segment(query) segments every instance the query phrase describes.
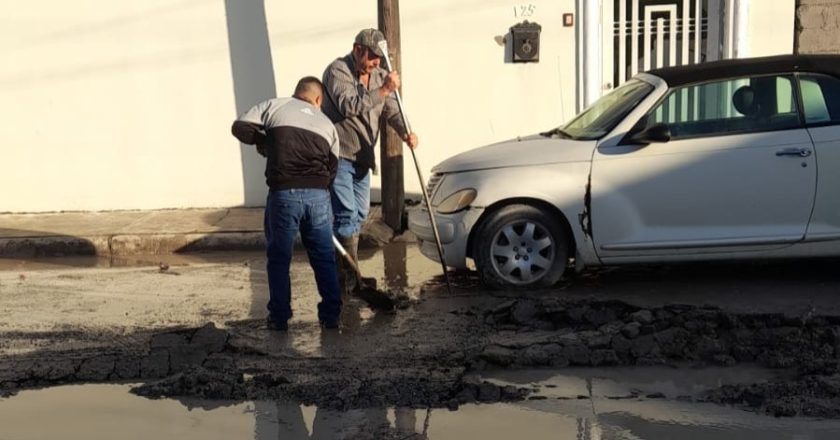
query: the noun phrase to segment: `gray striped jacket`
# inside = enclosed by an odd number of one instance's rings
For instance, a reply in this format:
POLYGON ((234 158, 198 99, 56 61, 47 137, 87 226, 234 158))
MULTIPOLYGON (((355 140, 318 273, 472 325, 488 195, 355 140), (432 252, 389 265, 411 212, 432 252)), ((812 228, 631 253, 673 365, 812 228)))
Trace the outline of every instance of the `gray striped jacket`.
POLYGON ((351 53, 347 56, 337 59, 326 68, 322 78, 326 89, 326 95, 322 104, 322 111, 335 123, 340 142, 340 157, 352 161, 361 166, 376 170, 374 149, 379 133, 380 119, 385 118, 390 126, 394 128, 402 138, 407 134, 399 112, 399 108, 394 94, 382 99, 377 90, 384 84, 387 71, 379 67, 371 73, 368 89, 360 81, 351 53))

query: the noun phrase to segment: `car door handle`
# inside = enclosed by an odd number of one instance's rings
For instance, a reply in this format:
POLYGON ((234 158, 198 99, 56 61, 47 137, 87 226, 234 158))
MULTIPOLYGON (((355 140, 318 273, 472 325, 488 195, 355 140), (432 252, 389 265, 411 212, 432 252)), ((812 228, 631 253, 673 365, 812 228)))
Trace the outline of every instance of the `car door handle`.
POLYGON ((785 156, 804 157, 809 157, 812 153, 810 149, 804 148, 787 148, 774 153, 779 157, 785 156))

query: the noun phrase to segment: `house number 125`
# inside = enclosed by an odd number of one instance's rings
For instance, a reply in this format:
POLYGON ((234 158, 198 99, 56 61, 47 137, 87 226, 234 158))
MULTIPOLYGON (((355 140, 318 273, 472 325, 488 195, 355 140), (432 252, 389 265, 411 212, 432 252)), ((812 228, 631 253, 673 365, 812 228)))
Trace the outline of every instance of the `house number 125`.
POLYGON ((514 16, 518 18, 519 17, 529 17, 533 16, 536 9, 536 4, 528 4, 526 5, 522 5, 514 6, 514 16))

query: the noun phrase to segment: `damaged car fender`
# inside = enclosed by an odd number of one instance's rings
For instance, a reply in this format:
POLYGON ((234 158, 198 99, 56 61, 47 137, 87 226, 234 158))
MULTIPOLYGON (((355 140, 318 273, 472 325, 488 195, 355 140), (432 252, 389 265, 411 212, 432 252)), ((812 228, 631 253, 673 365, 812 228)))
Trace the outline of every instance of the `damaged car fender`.
MULTIPOLYGON (((430 197, 436 210, 450 196, 468 188, 475 190, 475 198, 468 207, 458 212, 447 214, 438 212, 436 216, 447 265, 458 268, 467 268, 467 260, 474 257, 474 247, 479 228, 500 209, 510 205, 522 205, 536 207, 548 214, 557 225, 569 230, 569 257, 576 256, 576 262, 590 264, 597 261, 590 239, 578 222, 578 215, 585 210, 585 197, 590 167, 590 160, 594 143, 575 143, 586 148, 574 149, 570 157, 578 160, 557 161, 553 163, 525 164, 513 167, 504 167, 455 172, 450 168, 436 167, 430 197), (470 237, 467 241, 454 237, 470 237), (449 172, 441 173, 442 168, 449 172)), ((436 252, 432 244, 433 235, 428 223, 428 212, 423 210, 412 213, 409 217, 410 228, 417 236, 424 254, 432 258, 436 252)))
MULTIPOLYGON (((520 168, 505 168, 482 171, 477 178, 481 183, 478 187, 478 195, 474 203, 475 209, 483 209, 482 215, 475 220, 478 227, 495 210, 507 205, 520 204, 538 207, 545 210, 554 216, 563 216, 557 221, 562 221, 569 227, 574 248, 569 249, 573 257, 577 252, 585 264, 594 264, 597 260, 591 238, 579 221, 579 215, 587 210, 585 199, 590 169, 590 161, 579 161, 532 166, 520 168), (499 182, 509 182, 500 185, 499 182)), ((476 227, 472 227, 470 236, 471 246, 475 238, 476 227)))

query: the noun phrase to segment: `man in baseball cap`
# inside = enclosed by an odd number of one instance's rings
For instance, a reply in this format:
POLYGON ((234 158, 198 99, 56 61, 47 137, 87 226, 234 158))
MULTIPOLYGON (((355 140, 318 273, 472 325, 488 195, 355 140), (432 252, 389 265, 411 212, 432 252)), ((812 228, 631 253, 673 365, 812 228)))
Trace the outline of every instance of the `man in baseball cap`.
POLYGON ((371 28, 360 31, 356 36, 354 44, 357 44, 365 47, 373 52, 378 57, 383 57, 384 53, 379 45, 380 42, 385 41, 385 38, 381 31, 371 28))
MULTIPOLYGON (((334 216, 334 234, 353 258, 357 260, 358 236, 370 209, 370 173, 376 169, 374 146, 380 133, 381 120, 394 128, 408 146, 413 149, 419 144, 417 135, 408 131, 403 123, 394 92, 400 87, 400 75, 396 72, 388 72, 380 66, 384 54, 378 43, 385 41, 385 37, 379 30, 370 28, 359 32, 356 36, 350 53, 332 62, 324 71, 323 78, 325 94, 321 110, 334 122, 339 137, 340 149, 338 168, 332 187, 331 199, 334 216)), ((340 259, 339 280, 345 293, 354 293, 359 285, 355 270, 340 259)))

